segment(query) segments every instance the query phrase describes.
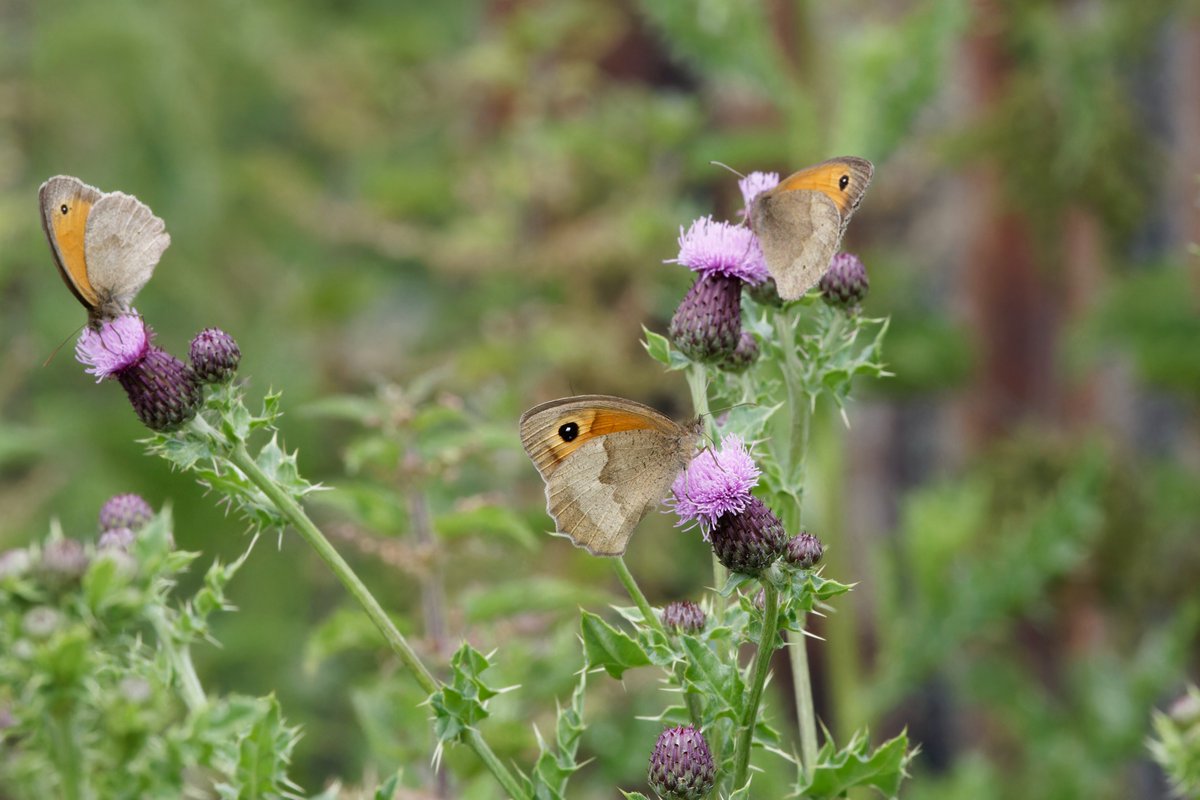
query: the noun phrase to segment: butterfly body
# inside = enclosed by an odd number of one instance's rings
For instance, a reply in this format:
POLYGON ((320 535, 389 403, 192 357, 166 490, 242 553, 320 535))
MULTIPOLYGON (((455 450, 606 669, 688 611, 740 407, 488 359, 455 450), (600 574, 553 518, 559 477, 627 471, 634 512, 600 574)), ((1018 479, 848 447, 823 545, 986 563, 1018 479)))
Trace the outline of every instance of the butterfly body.
POLYGON ((88 312, 90 324, 94 327, 129 311, 132 300, 149 279, 162 254, 171 242, 163 221, 135 197, 122 192, 103 192, 73 177, 56 176, 43 183, 38 192, 42 223, 55 263, 64 282, 88 312))
POLYGON ((551 401, 532 408, 520 417, 520 433, 523 446, 545 482, 548 514, 556 521, 557 531, 595 555, 613 556, 622 554, 637 523, 666 496, 676 476, 688 465, 700 436, 699 424, 681 425, 649 407, 623 398, 603 395, 583 395, 551 401))
POLYGON ((801 170, 787 177, 776 186, 759 194, 751 202, 750 223, 760 243, 768 269, 776 283, 779 294, 785 300, 796 300, 817 283, 828 268, 851 218, 860 203, 873 177, 873 166, 869 160, 855 157, 838 157, 801 170))

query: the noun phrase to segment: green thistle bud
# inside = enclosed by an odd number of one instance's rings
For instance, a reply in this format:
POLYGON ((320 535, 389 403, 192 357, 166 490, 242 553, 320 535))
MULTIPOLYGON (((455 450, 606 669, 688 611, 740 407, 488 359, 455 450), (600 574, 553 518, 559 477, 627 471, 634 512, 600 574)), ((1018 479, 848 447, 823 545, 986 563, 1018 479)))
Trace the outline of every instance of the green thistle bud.
POLYGON ((822 299, 830 306, 843 309, 850 313, 855 313, 868 292, 869 282, 865 266, 857 256, 845 252, 835 255, 828 270, 821 279, 818 286, 822 294, 822 299))
POLYGON ((709 746, 699 731, 690 726, 680 726, 666 729, 660 734, 650 759, 648 778, 650 784, 659 795, 667 800, 703 800, 711 791, 715 782, 716 771, 709 746))
POLYGON ((782 523, 762 501, 752 496, 743 511, 724 514, 718 520, 710 534, 710 539, 714 552, 721 563, 731 571, 755 576, 769 566, 778 558, 785 545, 786 537, 782 523))
POLYGON ((743 372, 757 361, 760 351, 757 339, 749 331, 742 331, 737 348, 719 365, 723 369, 730 372, 743 372))
POLYGON ((669 630, 675 630, 685 633, 697 633, 703 630, 706 620, 705 611, 697 604, 690 601, 675 601, 665 606, 661 615, 662 624, 669 630))
POLYGON ((191 342, 189 352, 192 367, 200 381, 204 383, 221 383, 230 380, 236 372, 241 358, 240 350, 235 340, 227 333, 217 328, 208 328, 197 334, 191 342))
POLYGON ((760 282, 746 284, 747 293, 753 301, 763 306, 779 308, 785 304, 778 292, 776 283, 773 278, 769 277, 760 282))
POLYGON ((789 540, 785 546, 784 557, 789 564, 800 569, 810 569, 820 561, 823 555, 823 545, 820 540, 806 532, 802 532, 789 540))

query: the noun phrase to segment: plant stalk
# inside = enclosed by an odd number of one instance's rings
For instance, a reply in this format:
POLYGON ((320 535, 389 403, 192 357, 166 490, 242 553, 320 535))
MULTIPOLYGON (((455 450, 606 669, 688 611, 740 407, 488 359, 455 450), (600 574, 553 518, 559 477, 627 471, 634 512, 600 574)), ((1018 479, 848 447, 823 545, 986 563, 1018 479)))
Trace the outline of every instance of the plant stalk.
POLYGON ((745 785, 759 707, 778 631, 778 616, 779 604, 778 591, 769 579, 763 579, 762 584, 765 597, 763 625, 760 639, 755 657, 754 673, 740 732, 735 749, 735 764, 732 791, 737 791, 745 785))
MULTIPOLYGON (((260 469, 243 444, 239 443, 231 447, 230 459, 271 501, 330 568, 380 631, 391 648, 401 660, 424 691, 431 695, 440 689, 439 684, 360 578, 305 513, 298 503, 278 486, 260 469)), ((464 733, 463 741, 477 754, 511 798, 522 798, 526 796, 517 780, 498 758, 475 728, 464 733)))

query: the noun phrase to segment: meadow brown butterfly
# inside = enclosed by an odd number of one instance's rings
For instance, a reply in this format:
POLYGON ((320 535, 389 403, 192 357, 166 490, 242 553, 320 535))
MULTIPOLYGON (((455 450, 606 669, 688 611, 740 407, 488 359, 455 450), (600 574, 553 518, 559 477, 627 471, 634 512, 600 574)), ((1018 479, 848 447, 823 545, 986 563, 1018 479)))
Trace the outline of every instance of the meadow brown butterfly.
POLYGON ((600 395, 582 395, 545 402, 525 412, 520 419, 521 443, 545 482, 548 514, 556 521, 557 531, 596 556, 622 555, 638 522, 667 495, 674 480, 691 460, 700 436, 699 421, 684 427, 648 406, 619 397, 600 395))
POLYGON ((59 272, 67 286, 88 311, 89 322, 93 327, 128 312, 130 303, 151 276, 162 254, 171 242, 163 222, 135 197, 121 192, 103 192, 73 177, 57 175, 41 185, 39 195, 42 224, 59 272))
POLYGON ((776 282, 778 293, 785 301, 798 299, 817 283, 829 267, 851 217, 863 198, 873 176, 873 166, 870 161, 856 157, 838 157, 798 171, 783 180, 776 186, 757 195, 751 202, 749 218, 762 249, 768 270, 776 282))

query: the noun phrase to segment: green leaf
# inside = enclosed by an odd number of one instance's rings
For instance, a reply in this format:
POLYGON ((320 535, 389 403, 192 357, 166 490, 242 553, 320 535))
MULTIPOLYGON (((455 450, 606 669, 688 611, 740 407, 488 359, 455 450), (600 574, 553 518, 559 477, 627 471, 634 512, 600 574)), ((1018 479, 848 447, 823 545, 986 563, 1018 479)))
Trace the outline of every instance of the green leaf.
POLYGON ((489 658, 465 642, 451 659, 451 681, 430 697, 430 706, 434 709, 435 731, 442 742, 455 740, 467 729, 472 728, 489 716, 486 703, 500 692, 483 682, 480 676, 490 665, 489 658))
POLYGON ((583 611, 581 615, 581 633, 584 644, 585 658, 589 667, 601 667, 613 678, 620 679, 626 669, 649 665, 651 661, 646 653, 638 643, 627 635, 609 625, 596 615, 583 611))
POLYGON ((901 783, 907 775, 906 767, 913 754, 909 752, 906 732, 902 733, 871 752, 867 733, 863 731, 856 734, 842 751, 834 752, 832 743, 827 743, 822 749, 808 785, 799 787, 800 793, 815 799, 845 797, 850 790, 859 787, 872 787, 889 799, 896 797, 901 783))
POLYGON ((643 327, 645 338, 643 345, 650 357, 668 367, 672 365, 671 350, 671 346, 670 342, 667 338, 648 329, 643 327))
POLYGON ((732 719, 741 719, 745 692, 744 682, 735 664, 724 661, 705 643, 691 636, 683 635, 679 638, 688 658, 684 673, 685 681, 693 686, 705 697, 720 699, 720 708, 716 709, 716 717, 726 716, 732 719))
POLYGON ((491 505, 486 505, 470 509, 450 512, 438 515, 434 521, 435 531, 444 538, 452 538, 466 536, 476 536, 506 539, 516 543, 530 550, 536 549, 537 535, 521 516, 510 508, 491 505))

